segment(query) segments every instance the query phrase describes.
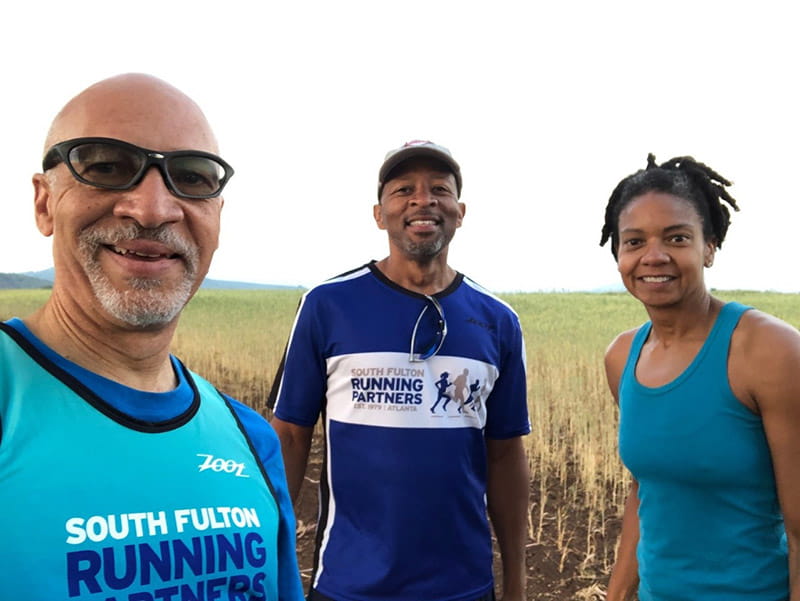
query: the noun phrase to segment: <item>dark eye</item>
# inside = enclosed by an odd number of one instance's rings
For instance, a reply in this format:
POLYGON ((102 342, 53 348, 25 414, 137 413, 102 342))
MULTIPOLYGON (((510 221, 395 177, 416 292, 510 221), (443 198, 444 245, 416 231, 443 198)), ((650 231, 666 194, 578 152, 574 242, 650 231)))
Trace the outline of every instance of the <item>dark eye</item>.
POLYGON ((212 194, 219 189, 221 180, 225 171, 214 161, 200 157, 181 157, 168 162, 168 172, 175 186, 182 192, 193 195, 201 195, 212 194))
POLYGON ((642 243, 642 239, 636 238, 630 238, 622 240, 620 245, 624 247, 632 248, 637 246, 642 243))
POLYGON ((112 175, 122 171, 126 171, 125 167, 119 162, 99 162, 97 163, 83 164, 82 175, 90 176, 93 175, 112 175))
POLYGON ((206 194, 211 193, 219 188, 219 180, 211 174, 207 173, 192 171, 178 171, 170 174, 176 187, 183 192, 195 194, 206 194))
POLYGON ((74 170, 84 179, 97 184, 114 186, 127 184, 135 175, 141 166, 141 158, 137 155, 113 145, 100 143, 91 143, 77 146, 69 153, 69 161, 74 170))
POLYGON ((78 164, 73 163, 73 166, 81 177, 91 182, 108 185, 124 185, 132 179, 138 171, 139 166, 129 161, 123 160, 101 160, 97 160, 83 161, 78 164))
POLYGON ((210 186, 211 180, 207 175, 202 173, 189 171, 178 171, 173 174, 173 180, 177 185, 177 183, 194 186, 201 186, 203 185, 210 186))

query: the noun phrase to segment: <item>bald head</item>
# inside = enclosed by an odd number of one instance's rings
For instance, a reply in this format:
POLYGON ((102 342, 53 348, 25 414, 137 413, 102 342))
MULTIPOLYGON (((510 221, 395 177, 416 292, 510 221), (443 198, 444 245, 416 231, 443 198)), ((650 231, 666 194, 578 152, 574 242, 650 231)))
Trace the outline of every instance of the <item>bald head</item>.
POLYGON ((209 124, 199 106, 181 91, 161 79, 145 74, 131 73, 116 76, 103 80, 91 86, 70 100, 54 119, 45 141, 45 150, 58 142, 79 137, 107 137, 121 139, 144 147, 162 150, 174 150, 188 148, 218 153, 217 143, 209 124))

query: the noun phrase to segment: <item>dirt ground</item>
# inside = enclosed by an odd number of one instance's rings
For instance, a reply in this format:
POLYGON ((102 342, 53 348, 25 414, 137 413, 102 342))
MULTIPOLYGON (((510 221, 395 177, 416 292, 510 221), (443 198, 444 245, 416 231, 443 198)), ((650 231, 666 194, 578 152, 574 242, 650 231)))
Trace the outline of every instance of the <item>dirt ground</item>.
MULTIPOLYGON (((603 601, 608 568, 613 560, 613 548, 621 525, 617 518, 609 519, 603 528, 590 533, 586 526, 586 511, 578 506, 562 513, 565 517, 560 521, 554 516, 545 513, 540 544, 529 539, 527 550, 527 599, 531 601, 603 601), (591 541, 594 552, 586 555, 587 541, 591 541)), ((317 492, 321 462, 320 442, 318 434, 314 440, 306 478, 296 509, 298 525, 298 555, 304 586, 306 591, 311 572, 316 521, 318 509, 317 492)), ((540 495, 535 473, 531 488, 531 505, 532 523, 539 524, 540 495)), ((559 494, 548 493, 545 508, 565 507, 559 494)), ((495 572, 498 599, 502 598, 499 556, 496 551, 495 572)))

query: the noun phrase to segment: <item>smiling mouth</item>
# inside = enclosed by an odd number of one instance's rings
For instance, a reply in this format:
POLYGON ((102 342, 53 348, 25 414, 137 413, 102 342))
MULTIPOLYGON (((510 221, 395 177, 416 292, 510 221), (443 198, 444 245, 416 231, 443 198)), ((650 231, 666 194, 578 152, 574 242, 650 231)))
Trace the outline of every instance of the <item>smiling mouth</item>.
POLYGON ((138 258, 151 260, 166 259, 173 259, 180 258, 178 254, 155 254, 147 253, 126 249, 111 245, 105 246, 113 252, 121 256, 129 256, 138 258))
POLYGON ((664 283, 675 278, 672 276, 643 276, 639 279, 647 283, 664 283))
POLYGON ((439 224, 438 220, 431 218, 423 219, 420 218, 416 219, 412 219, 407 221, 407 225, 412 226, 435 226, 439 224))

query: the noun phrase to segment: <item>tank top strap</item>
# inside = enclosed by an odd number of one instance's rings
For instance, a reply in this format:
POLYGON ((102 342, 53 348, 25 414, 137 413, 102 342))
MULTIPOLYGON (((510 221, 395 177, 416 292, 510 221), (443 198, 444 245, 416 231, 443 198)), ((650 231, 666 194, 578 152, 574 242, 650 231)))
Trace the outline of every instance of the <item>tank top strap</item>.
POLYGON ((727 382, 728 361, 729 351, 732 334, 738 324, 742 314, 750 308, 737 302, 730 302, 723 305, 702 348, 685 374, 688 376, 696 372, 698 377, 707 379, 724 378, 727 382))
POLYGON ((621 382, 633 376, 632 372, 635 368, 637 362, 642 348, 649 335, 652 327, 652 323, 648 321, 641 326, 637 331, 634 336, 631 346, 621 378, 621 382))
POLYGON ((721 308, 709 337, 714 336, 721 340, 729 340, 732 333, 738 324, 743 313, 752 308, 752 307, 733 301, 727 303, 721 308))

